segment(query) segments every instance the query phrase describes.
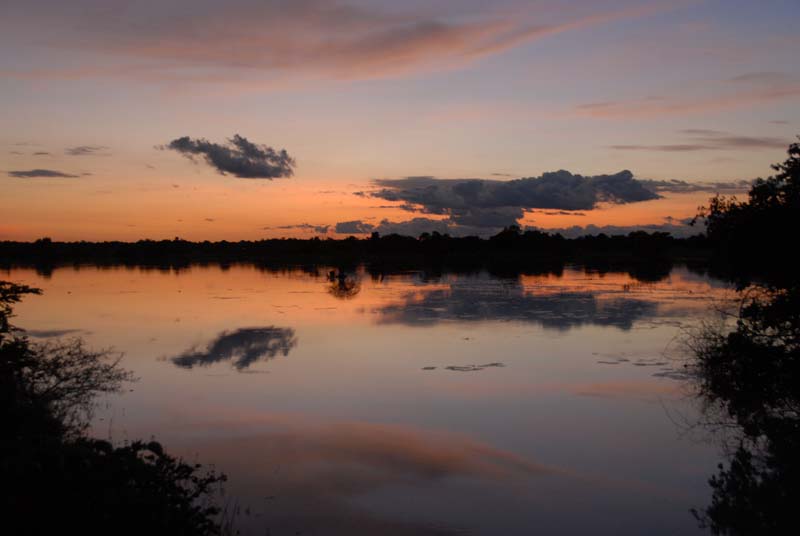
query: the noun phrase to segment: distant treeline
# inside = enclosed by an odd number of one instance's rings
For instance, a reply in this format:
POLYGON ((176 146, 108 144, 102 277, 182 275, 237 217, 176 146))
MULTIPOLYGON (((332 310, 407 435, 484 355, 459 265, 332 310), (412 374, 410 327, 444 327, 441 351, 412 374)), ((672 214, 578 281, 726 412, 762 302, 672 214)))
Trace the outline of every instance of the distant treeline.
POLYGON ((389 272, 408 269, 435 269, 447 271, 466 271, 477 270, 502 271, 551 270, 565 264, 579 264, 616 270, 637 266, 670 265, 674 262, 705 264, 713 250, 702 235, 678 240, 666 233, 634 232, 624 236, 601 235, 570 239, 537 231, 523 231, 513 226, 488 239, 473 237, 453 237, 436 233, 424 234, 417 238, 397 235, 380 236, 376 233, 365 239, 278 239, 232 242, 191 242, 177 238, 173 240, 125 242, 54 242, 46 238, 32 242, 0 242, 0 266, 5 268, 33 266, 45 273, 59 266, 78 265, 110 266, 114 265, 145 266, 169 269, 177 269, 197 264, 228 264, 246 263, 271 268, 317 265, 338 267, 345 270, 364 263, 373 270, 389 272))

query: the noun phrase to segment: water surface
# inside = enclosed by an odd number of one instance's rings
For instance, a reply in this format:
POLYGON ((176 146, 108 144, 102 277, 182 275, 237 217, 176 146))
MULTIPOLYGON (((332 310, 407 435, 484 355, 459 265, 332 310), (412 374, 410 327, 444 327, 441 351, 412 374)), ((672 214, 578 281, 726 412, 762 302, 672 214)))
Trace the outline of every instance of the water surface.
POLYGON ((699 531, 688 509, 709 503, 708 479, 721 455, 714 445, 686 434, 681 422, 690 422, 698 409, 679 359, 681 334, 705 318, 730 294, 724 285, 679 267, 661 282, 641 282, 624 273, 588 273, 576 267, 559 274, 497 277, 485 273, 427 275, 421 272, 374 276, 360 270, 329 280, 326 269, 269 272, 251 266, 213 267, 168 271, 122 268, 61 268, 46 277, 28 269, 13 269, 2 278, 42 287, 44 295, 29 297, 17 307, 17 323, 37 339, 80 336, 95 347, 111 347, 124 354, 122 363, 140 379, 125 394, 104 400, 95 420, 93 434, 116 441, 155 437, 171 451, 227 472, 226 498, 244 534, 423 534, 690 534, 699 531))

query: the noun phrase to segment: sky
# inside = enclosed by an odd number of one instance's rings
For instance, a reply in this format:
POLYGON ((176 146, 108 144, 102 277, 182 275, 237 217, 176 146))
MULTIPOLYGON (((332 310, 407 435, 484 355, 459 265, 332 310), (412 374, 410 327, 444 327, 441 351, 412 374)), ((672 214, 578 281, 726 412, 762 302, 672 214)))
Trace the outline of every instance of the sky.
POLYGON ((745 195, 747 182, 768 175, 800 131, 800 38, 796 33, 797 0, 627 0, 519 1, 435 0, 385 1, 159 0, 0 0, 0 240, 125 240, 174 238, 201 240, 363 235, 370 232, 416 234, 427 231, 488 236, 511 224, 578 234, 587 231, 645 229, 687 233, 685 222, 714 193, 745 195))

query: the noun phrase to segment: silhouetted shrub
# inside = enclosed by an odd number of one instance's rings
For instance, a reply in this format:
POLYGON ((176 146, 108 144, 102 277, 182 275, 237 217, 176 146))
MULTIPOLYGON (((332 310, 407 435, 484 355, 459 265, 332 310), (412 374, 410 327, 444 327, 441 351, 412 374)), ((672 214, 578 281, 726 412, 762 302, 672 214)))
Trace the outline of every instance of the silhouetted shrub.
POLYGON ((204 535, 219 534, 218 509, 211 499, 217 485, 225 480, 223 476, 168 455, 158 442, 136 442, 120 447, 85 436, 97 395, 116 391, 132 376, 119 367, 119 359, 108 352, 93 352, 86 349, 80 340, 34 344, 9 323, 13 306, 25 294, 40 292, 30 287, 0 281, 0 478, 3 488, 0 498, 0 513, 7 529, 16 528, 18 534, 137 534, 204 535))
POLYGON ((796 505, 800 503, 800 419, 800 291, 796 284, 786 288, 751 288, 745 293, 735 327, 729 334, 712 328, 692 340, 699 391, 706 405, 707 424, 724 429, 733 446, 727 465, 720 463, 718 473, 709 480, 713 491, 711 504, 701 512, 694 511, 699 520, 716 534, 744 535, 761 534, 790 534, 796 530, 796 505))

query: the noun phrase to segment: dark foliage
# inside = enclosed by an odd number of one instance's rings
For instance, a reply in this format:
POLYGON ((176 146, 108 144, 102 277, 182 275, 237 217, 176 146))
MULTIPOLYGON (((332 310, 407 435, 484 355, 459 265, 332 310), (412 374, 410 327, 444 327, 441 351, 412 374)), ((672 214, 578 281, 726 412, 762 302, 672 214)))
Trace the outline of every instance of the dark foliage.
POLYGON ((85 436, 97 395, 117 391, 130 376, 109 352, 88 351, 79 340, 58 343, 34 344, 10 324, 12 308, 25 294, 38 293, 37 289, 0 281, 0 423, 0 480, 4 487, 0 502, 0 513, 6 526, 25 534, 217 534, 221 531, 216 518, 219 511, 210 501, 211 492, 225 477, 169 456, 157 442, 136 442, 120 447, 85 436))
POLYGON ((747 201, 740 201, 733 197, 716 196, 709 201, 709 205, 701 208, 698 217, 705 218, 707 238, 716 251, 718 264, 726 266, 729 272, 745 277, 767 277, 782 284, 793 277, 800 267, 793 249, 786 246, 792 243, 792 238, 800 227, 800 144, 794 143, 788 148, 788 158, 783 162, 772 166, 777 173, 766 179, 757 179, 749 192, 747 201))
POLYGON ((735 328, 728 334, 711 329, 693 341, 700 393, 706 403, 709 424, 725 428, 728 435, 733 437, 733 448, 727 465, 720 464, 718 472, 710 481, 713 492, 711 504, 702 512, 695 512, 698 518, 716 534, 746 535, 757 534, 790 534, 796 524, 795 506, 800 503, 800 419, 800 288, 794 286, 783 289, 750 288, 743 300, 735 328))
POLYGON ((706 425, 723 430, 729 456, 710 480, 712 495, 710 506, 701 511, 693 511, 696 517, 715 534, 738 535, 769 534, 788 534, 796 532, 796 505, 800 503, 800 383, 800 285, 797 259, 789 245, 800 221, 800 144, 789 146, 787 161, 773 166, 778 174, 755 182, 746 201, 716 196, 697 216, 705 218, 708 240, 714 251, 714 264, 739 283, 742 297, 734 329, 709 328, 690 341, 699 393, 705 404, 706 425))
POLYGON ((233 242, 191 242, 183 240, 90 243, 86 242, 63 243, 42 239, 32 242, 0 242, 0 267, 33 266, 45 277, 59 266, 135 266, 159 269, 181 269, 197 264, 218 264, 224 267, 236 263, 249 263, 268 269, 278 269, 295 266, 334 266, 347 273, 360 264, 366 264, 371 273, 390 273, 412 269, 433 272, 463 272, 485 270, 497 275, 560 271, 568 264, 580 264, 596 272, 627 271, 646 280, 656 280, 665 276, 676 262, 705 265, 710 252, 703 236, 677 240, 666 233, 637 232, 618 236, 601 235, 570 239, 537 231, 522 231, 517 227, 510 227, 491 238, 465 237, 458 238, 436 233, 425 233, 418 238, 398 235, 379 236, 375 234, 368 239, 320 240, 279 239, 233 242))

